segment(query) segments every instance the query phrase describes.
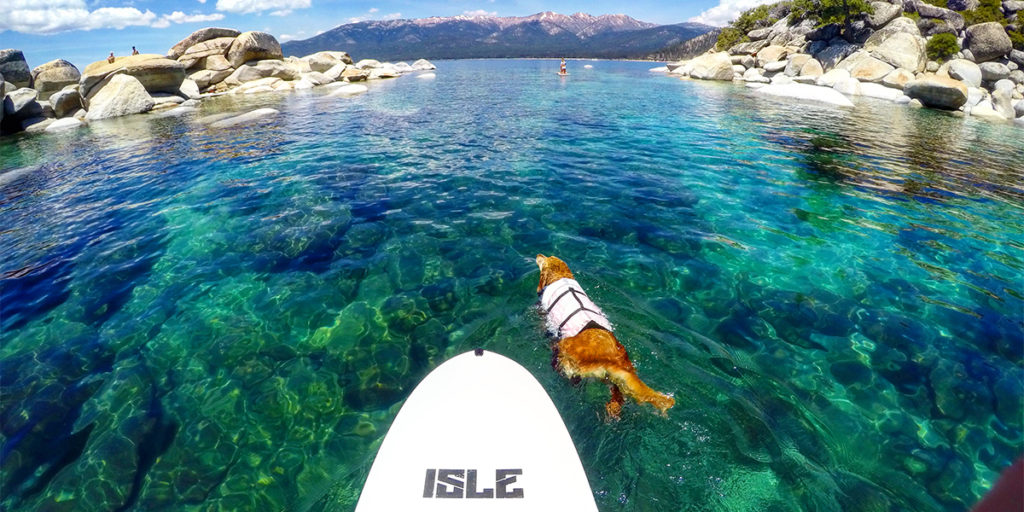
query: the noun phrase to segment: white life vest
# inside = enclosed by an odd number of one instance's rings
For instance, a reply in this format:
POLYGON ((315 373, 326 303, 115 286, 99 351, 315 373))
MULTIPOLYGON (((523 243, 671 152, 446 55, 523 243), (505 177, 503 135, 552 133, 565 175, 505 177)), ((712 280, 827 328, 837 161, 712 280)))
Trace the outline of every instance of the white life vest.
POLYGON ((575 280, 567 278, 563 278, 549 285, 542 291, 541 300, 541 306, 546 310, 548 331, 559 339, 575 336, 587 327, 599 327, 612 332, 612 326, 599 307, 593 303, 575 280))

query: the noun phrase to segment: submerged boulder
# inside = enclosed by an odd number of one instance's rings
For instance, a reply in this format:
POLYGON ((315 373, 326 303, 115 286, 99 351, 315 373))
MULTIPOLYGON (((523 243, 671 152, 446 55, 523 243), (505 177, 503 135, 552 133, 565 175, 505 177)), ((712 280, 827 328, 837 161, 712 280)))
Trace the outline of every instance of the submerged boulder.
POLYGON ((209 125, 213 128, 227 128, 243 124, 251 123, 260 120, 278 115, 279 111, 271 108, 262 108, 253 111, 219 120, 209 125))
POLYGON ((40 92, 40 97, 44 99, 48 98, 56 91, 62 90, 65 86, 78 83, 82 73, 71 63, 62 59, 57 59, 36 67, 32 71, 32 77, 35 89, 40 92))
POLYGON ((968 98, 968 90, 966 85, 959 81, 945 77, 930 75, 907 83, 903 94, 920 101, 924 105, 929 107, 950 110, 956 110, 966 103, 968 98))
POLYGON ((762 94, 780 97, 785 97, 829 104, 838 106, 851 107, 855 105, 841 93, 831 88, 797 83, 790 84, 770 84, 755 90, 758 94, 762 94))
POLYGON ((226 58, 231 65, 236 68, 251 60, 283 59, 280 43, 271 34, 255 31, 249 31, 238 35, 226 53, 226 58))
POLYGON ((155 103, 141 82, 133 76, 125 74, 114 74, 96 86, 88 101, 88 111, 85 118, 91 121, 151 111, 155 103))

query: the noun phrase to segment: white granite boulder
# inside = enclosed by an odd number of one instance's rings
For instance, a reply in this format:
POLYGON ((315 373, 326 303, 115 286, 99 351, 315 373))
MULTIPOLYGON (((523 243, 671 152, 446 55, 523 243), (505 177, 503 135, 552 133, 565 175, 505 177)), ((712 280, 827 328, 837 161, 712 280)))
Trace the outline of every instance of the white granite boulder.
POLYGON ((915 74, 905 69, 899 68, 886 75, 882 80, 881 84, 887 87, 897 89, 902 92, 906 84, 914 79, 915 79, 915 74))
POLYGON ((175 60, 168 59, 161 55, 149 54, 141 54, 124 57, 118 57, 114 63, 109 63, 105 60, 95 62, 84 68, 80 81, 83 95, 87 98, 92 95, 95 86, 115 74, 125 74, 136 78, 148 92, 176 92, 185 78, 185 69, 183 65, 175 60))
POLYGON ((774 45, 770 45, 757 52, 757 66, 762 68, 767 64, 773 62, 777 62, 785 58, 789 53, 789 49, 783 46, 774 45))
POLYGON ((855 78, 847 76, 848 77, 836 79, 832 87, 837 91, 848 96, 859 96, 861 93, 861 82, 855 78))
POLYGON ((950 78, 933 75, 926 75, 907 84, 904 90, 904 94, 920 101, 924 106, 948 110, 956 110, 966 103, 968 96, 967 86, 961 82, 950 78))
POLYGON ((886 86, 882 84, 872 83, 862 83, 860 86, 860 95, 866 97, 881 99, 891 101, 895 101, 904 95, 902 89, 897 89, 886 86))
POLYGON ((743 80, 749 83, 770 83, 770 80, 762 75, 757 68, 749 68, 744 72, 743 76, 743 80))
POLYGON ((211 86, 219 83, 231 75, 235 71, 231 68, 228 69, 218 71, 205 69, 193 73, 188 76, 189 79, 195 82, 200 90, 204 90, 211 86))
POLYGON ((311 71, 325 72, 338 65, 352 64, 352 59, 346 52, 326 51, 321 51, 301 58, 309 64, 311 71))
POLYGON ((167 57, 176 60, 184 54, 189 48, 203 42, 217 38, 234 38, 242 33, 235 29, 212 27, 207 27, 195 31, 187 37, 176 44, 168 51, 167 57))
POLYGON ((994 82, 1008 78, 1010 74, 1010 70, 1006 65, 999 62, 984 62, 979 65, 983 81, 988 82, 994 82))
POLYGON ((812 58, 805 62, 799 72, 799 77, 810 77, 815 78, 822 76, 824 72, 822 65, 817 60, 812 58))
POLYGON ((62 89, 68 85, 76 84, 80 81, 81 74, 77 68, 71 63, 62 59, 57 59, 36 67, 32 71, 32 75, 34 87, 40 94, 40 99, 48 99, 53 93, 62 89))
POLYGON ((982 80, 982 73, 980 68, 977 63, 964 59, 954 59, 942 65, 938 74, 942 74, 943 67, 950 78, 962 81, 970 87, 980 87, 982 80))
POLYGON ((435 70, 436 66, 429 61, 425 59, 419 59, 412 64, 413 70, 435 70))
POLYGON ((689 74, 691 78, 710 80, 733 80, 734 72, 729 54, 726 52, 716 52, 702 55, 690 61, 691 68, 689 74))
POLYGON ((759 94, 790 98, 822 103, 839 106, 848 107, 854 106, 852 102, 842 94, 831 88, 817 86, 805 84, 794 83, 790 84, 770 84, 755 90, 759 94))
POLYGON ((78 87, 70 86, 63 89, 52 94, 49 100, 54 111, 55 118, 63 118, 74 113, 83 106, 82 99, 78 87))
POLYGON ((6 93, 3 99, 3 108, 5 117, 23 120, 41 116, 43 112, 42 106, 38 101, 39 92, 34 89, 26 87, 22 87, 6 93))
MULTIPOLYGON (((235 37, 217 37, 196 44, 188 48, 177 60, 183 64, 186 69, 210 69, 207 65, 207 59, 211 57, 218 57, 226 60, 225 55, 235 41, 235 37)), ((220 67, 220 60, 213 61, 220 67)))
POLYGON ((368 70, 376 68, 382 65, 379 61, 372 59, 363 59, 354 64, 357 69, 368 70))
POLYGON ((229 63, 236 68, 249 61, 275 59, 279 60, 283 58, 281 47, 276 38, 266 32, 250 31, 239 34, 229 48, 225 55, 229 63))
POLYGON ((1012 49, 1012 44, 1002 25, 997 22, 988 22, 970 26, 966 30, 966 36, 964 43, 965 50, 969 50, 974 57, 974 61, 979 63, 993 60, 1008 54, 1012 49))
POLYGON ((903 68, 915 72, 923 72, 927 62, 926 41, 919 36, 904 32, 897 32, 885 38, 873 39, 882 32, 877 32, 870 37, 863 47, 874 57, 897 68, 903 68))
POLYGON ((830 87, 834 86, 837 81, 850 78, 850 74, 848 70, 842 69, 834 69, 825 73, 816 80, 817 85, 822 86, 830 87))
POLYGON ((133 76, 125 74, 114 74, 95 86, 88 100, 88 108, 86 119, 91 121, 151 111, 155 103, 141 82, 133 76))
POLYGON ((868 24, 873 28, 877 29, 883 27, 901 15, 903 11, 902 5, 896 5, 888 2, 876 1, 870 3, 873 11, 868 17, 868 24))
POLYGON ((385 63, 371 69, 369 74, 368 79, 372 80, 394 78, 401 76, 401 74, 392 64, 385 63))
POLYGON ((851 76, 861 81, 872 82, 876 82, 881 81, 884 77, 895 69, 895 67, 874 57, 868 51, 861 51, 852 55, 840 63, 836 68, 849 70, 851 76))
POLYGON ((786 65, 783 71, 785 75, 792 77, 800 76, 800 72, 802 68, 808 61, 812 59, 811 55, 798 53, 788 55, 786 61, 786 65))

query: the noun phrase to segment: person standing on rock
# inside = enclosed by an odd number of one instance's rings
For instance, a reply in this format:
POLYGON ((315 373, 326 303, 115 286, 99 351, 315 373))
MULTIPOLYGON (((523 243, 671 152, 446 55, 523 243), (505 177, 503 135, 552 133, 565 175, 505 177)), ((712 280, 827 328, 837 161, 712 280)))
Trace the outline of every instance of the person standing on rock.
POLYGON ((132 46, 132 55, 139 55, 139 53, 135 46, 132 46))
POLYGON ((113 63, 115 62, 115 58, 114 53, 115 52, 111 51, 109 57, 108 55, 107 62, 109 63, 113 63))

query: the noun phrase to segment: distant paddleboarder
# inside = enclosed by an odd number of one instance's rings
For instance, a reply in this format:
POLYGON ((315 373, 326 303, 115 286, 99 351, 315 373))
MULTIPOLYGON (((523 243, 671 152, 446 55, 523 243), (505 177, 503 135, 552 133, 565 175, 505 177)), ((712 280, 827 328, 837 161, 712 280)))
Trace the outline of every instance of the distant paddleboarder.
POLYGON ((561 59, 559 75, 563 75, 563 76, 567 75, 566 62, 564 58, 561 59))

